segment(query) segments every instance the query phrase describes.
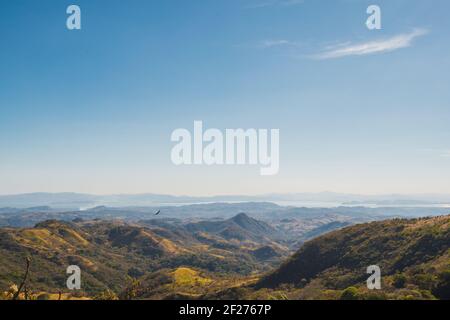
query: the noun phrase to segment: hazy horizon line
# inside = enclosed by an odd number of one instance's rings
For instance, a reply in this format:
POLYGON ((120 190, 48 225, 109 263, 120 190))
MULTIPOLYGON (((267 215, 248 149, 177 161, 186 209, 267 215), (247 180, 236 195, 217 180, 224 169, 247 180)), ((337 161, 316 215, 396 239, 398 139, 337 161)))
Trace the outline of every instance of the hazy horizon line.
POLYGON ((72 191, 61 191, 55 192, 41 191, 37 191, 13 193, 0 194, 0 197, 9 196, 40 194, 74 194, 96 196, 118 196, 155 195, 162 196, 183 197, 202 198, 225 197, 231 197, 235 196, 244 197, 262 197, 283 195, 284 196, 289 195, 312 194, 331 194, 342 195, 365 196, 413 196, 436 195, 450 196, 450 193, 442 192, 432 192, 410 193, 393 192, 387 193, 366 193, 344 192, 324 190, 326 191, 309 191, 287 192, 278 192, 247 194, 229 194, 221 193, 223 194, 201 195, 177 194, 151 192, 125 193, 96 193, 72 191))

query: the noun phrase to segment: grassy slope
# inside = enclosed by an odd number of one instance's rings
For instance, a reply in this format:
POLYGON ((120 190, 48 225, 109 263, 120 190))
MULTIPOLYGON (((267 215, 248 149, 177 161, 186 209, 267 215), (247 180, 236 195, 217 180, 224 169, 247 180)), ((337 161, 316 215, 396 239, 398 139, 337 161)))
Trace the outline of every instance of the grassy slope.
POLYGON ((441 217, 409 220, 400 219, 377 222, 352 226, 341 230, 330 233, 308 242, 290 259, 279 268, 259 281, 256 287, 260 289, 265 288, 273 289, 284 285, 296 288, 304 288, 303 292, 297 292, 299 297, 324 297, 328 294, 333 298, 332 292, 345 289, 350 286, 354 286, 365 292, 365 282, 368 277, 366 273, 366 268, 371 265, 378 265, 382 270, 384 292, 395 297, 395 291, 402 296, 402 290, 416 298, 431 298, 430 292, 435 292, 436 286, 450 269, 450 216, 441 217))
POLYGON ((73 223, 54 221, 39 223, 35 228, 0 228, 0 292, 6 291, 11 285, 20 283, 24 272, 26 258, 31 256, 30 285, 34 291, 54 293, 67 291, 65 284, 67 278, 66 269, 69 265, 79 265, 82 271, 82 294, 94 295, 109 289, 119 293, 129 284, 129 276, 143 279, 162 270, 174 270, 181 266, 198 270, 207 270, 212 273, 229 277, 250 274, 260 269, 261 265, 252 255, 252 251, 238 245, 225 242, 219 247, 215 241, 202 242, 193 238, 190 243, 183 237, 166 238, 145 227, 127 225, 120 222, 112 222, 96 221, 73 223))

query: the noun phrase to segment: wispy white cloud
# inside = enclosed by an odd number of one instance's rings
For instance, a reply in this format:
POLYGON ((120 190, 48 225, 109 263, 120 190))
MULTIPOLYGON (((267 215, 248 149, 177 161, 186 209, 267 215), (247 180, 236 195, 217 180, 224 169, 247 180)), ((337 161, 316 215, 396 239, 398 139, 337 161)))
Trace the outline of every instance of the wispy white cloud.
POLYGON ((262 0, 260 1, 255 3, 248 6, 247 7, 247 8, 252 9, 262 8, 266 7, 277 6, 286 7, 298 5, 304 3, 304 0, 262 0))
POLYGON ((347 43, 328 48, 323 52, 313 55, 313 58, 318 59, 332 59, 350 56, 359 56, 391 52, 400 49, 410 47, 415 39, 428 33, 428 30, 424 29, 414 29, 412 32, 398 35, 389 38, 356 44, 351 44, 347 43))

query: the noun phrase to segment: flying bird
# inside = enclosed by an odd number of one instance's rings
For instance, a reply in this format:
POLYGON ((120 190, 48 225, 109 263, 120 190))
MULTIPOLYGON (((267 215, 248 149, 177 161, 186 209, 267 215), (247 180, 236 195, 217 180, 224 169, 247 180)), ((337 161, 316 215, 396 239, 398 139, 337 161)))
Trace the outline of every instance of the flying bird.
POLYGON ((160 210, 158 210, 155 214, 155 216, 159 215, 160 214, 160 210))

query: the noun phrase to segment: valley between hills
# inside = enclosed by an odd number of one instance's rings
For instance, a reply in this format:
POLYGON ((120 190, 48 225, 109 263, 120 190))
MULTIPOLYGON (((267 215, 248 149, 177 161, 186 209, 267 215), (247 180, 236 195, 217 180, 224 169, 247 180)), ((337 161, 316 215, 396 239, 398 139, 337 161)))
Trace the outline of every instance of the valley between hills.
POLYGON ((432 300, 450 298, 450 215, 440 215, 424 218, 404 218, 394 215, 381 215, 365 210, 339 208, 333 209, 282 208, 268 203, 260 204, 221 204, 172 208, 162 212, 161 218, 154 216, 148 208, 123 209, 99 207, 84 211, 61 212, 48 208, 14 209, 0 209, 0 299, 58 300, 73 299, 129 300, 134 299, 406 299, 432 300), (73 291, 66 288, 66 267, 77 264, 82 271, 82 289, 73 291), (368 290, 366 267, 377 264, 382 270, 382 290, 368 290), (27 258, 30 259, 29 273, 20 293, 16 293, 24 279, 27 258), (189 210, 198 212, 183 219, 182 213, 189 210), (249 213, 228 214, 233 211, 243 209, 249 213), (30 227, 30 221, 37 222, 30 227))

